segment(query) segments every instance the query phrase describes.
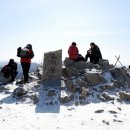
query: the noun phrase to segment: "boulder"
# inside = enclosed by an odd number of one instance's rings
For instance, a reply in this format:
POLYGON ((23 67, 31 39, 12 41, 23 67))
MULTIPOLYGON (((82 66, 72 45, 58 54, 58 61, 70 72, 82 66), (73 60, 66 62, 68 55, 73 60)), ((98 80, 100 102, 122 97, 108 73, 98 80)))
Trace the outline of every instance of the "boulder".
POLYGON ((110 68, 109 61, 105 59, 100 59, 98 64, 100 65, 101 69, 107 69, 108 70, 110 68))
POLYGON ((71 60, 70 59, 66 57, 64 61, 64 65, 66 68, 69 67, 74 66, 75 61, 71 60))
POLYGON ((130 101, 130 93, 123 92, 119 92, 119 96, 121 100, 130 101))
POLYGON ((63 68, 62 71, 62 76, 69 78, 69 77, 78 76, 79 74, 78 70, 74 67, 66 67, 68 68, 63 68))
POLYGON ((28 92, 28 90, 24 87, 19 87, 14 90, 14 95, 20 97, 27 94, 28 92))
POLYGON ((127 71, 123 68, 113 68, 115 69, 111 69, 110 72, 114 79, 115 80, 120 81, 120 85, 123 86, 125 86, 127 83, 129 87, 130 85, 129 78, 127 74, 127 71))
POLYGON ((105 83, 106 82, 105 78, 98 73, 89 73, 85 75, 86 81, 87 81, 89 85, 94 86, 99 85, 97 84, 105 83))

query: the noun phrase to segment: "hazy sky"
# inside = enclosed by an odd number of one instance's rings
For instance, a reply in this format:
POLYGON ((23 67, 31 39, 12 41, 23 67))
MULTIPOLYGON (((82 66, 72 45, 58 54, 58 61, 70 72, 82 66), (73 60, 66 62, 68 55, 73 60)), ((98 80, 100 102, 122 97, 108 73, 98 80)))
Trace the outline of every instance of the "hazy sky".
POLYGON ((33 61, 40 63, 42 60, 44 52, 53 51, 59 49, 63 49, 63 59, 68 56, 67 52, 68 48, 73 41, 76 42, 80 52, 84 57, 89 47, 90 42, 95 42, 99 46, 102 53, 104 59, 109 59, 111 64, 116 62, 115 55, 120 55, 122 64, 126 65, 130 64, 130 14, 130 0, 0 0, 0 60, 3 61, 13 58, 17 61, 19 61, 19 59, 16 55, 17 48, 26 46, 28 43, 33 45, 33 49, 35 54, 33 61))

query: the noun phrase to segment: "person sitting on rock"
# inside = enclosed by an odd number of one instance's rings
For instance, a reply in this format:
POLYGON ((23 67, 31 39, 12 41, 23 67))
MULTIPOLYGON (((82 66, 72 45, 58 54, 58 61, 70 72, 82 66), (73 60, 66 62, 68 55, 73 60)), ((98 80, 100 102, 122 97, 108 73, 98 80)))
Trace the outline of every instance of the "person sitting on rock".
POLYGON ((1 70, 1 72, 2 72, 4 77, 7 78, 11 79, 10 80, 10 81, 14 81, 18 72, 17 71, 17 64, 18 63, 14 62, 14 59, 10 59, 8 64, 4 66, 1 70))
POLYGON ((72 43, 68 50, 69 59, 73 60, 74 61, 78 61, 78 57, 79 51, 77 47, 75 46, 78 45, 74 42, 72 42, 72 43))
POLYGON ((89 60, 87 59, 90 58, 90 63, 97 64, 99 61, 99 59, 102 59, 102 55, 98 46, 93 42, 91 44, 90 42, 90 47, 91 47, 87 52, 86 56, 85 57, 85 61, 89 60))

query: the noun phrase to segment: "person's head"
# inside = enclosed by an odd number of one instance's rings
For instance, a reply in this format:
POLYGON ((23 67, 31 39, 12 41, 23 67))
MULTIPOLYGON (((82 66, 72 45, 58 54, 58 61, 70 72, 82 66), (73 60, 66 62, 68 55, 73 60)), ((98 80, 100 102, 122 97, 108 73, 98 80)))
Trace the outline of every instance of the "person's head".
POLYGON ((13 64, 14 63, 14 59, 10 59, 8 64, 13 64))
POLYGON ((90 45, 92 49, 95 47, 95 43, 93 42, 91 42, 90 45))
POLYGON ((76 46, 77 44, 74 42, 72 42, 72 46, 76 46))
POLYGON ((130 64, 128 68, 130 69, 130 64))
POLYGON ((26 47, 27 49, 31 49, 32 51, 32 45, 31 44, 27 44, 26 47))

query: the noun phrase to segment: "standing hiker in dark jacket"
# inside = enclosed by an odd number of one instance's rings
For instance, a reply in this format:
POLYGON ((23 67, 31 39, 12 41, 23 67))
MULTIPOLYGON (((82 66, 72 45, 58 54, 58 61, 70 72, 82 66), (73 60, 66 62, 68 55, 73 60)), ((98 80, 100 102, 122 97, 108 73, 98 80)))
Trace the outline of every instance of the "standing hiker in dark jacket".
POLYGON ((91 48, 87 51, 87 53, 85 57, 85 61, 89 60, 87 59, 90 58, 90 62, 96 64, 99 62, 99 59, 102 59, 102 55, 99 48, 96 44, 92 42, 93 43, 90 43, 91 48))
POLYGON ((20 57, 21 57, 21 64, 23 71, 24 79, 24 83, 27 83, 28 81, 28 79, 29 75, 28 75, 31 63, 31 59, 34 57, 34 53, 32 49, 32 45, 30 44, 26 44, 28 45, 24 48, 22 49, 20 46, 17 50, 17 56, 20 57), (23 49, 25 51, 27 51, 27 53, 23 53, 23 49))

